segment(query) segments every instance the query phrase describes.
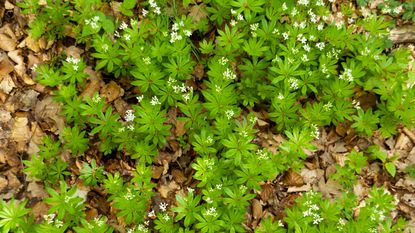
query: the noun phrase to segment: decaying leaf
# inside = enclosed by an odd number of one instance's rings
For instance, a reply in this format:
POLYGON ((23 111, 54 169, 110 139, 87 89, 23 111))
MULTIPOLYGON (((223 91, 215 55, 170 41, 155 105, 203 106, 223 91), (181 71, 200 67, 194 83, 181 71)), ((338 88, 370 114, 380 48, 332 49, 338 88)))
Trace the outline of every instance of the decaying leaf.
POLYGON ((116 82, 112 81, 111 82, 104 86, 101 90, 101 95, 106 98, 108 102, 111 102, 120 97, 124 95, 124 91, 116 82))
POLYGON ((11 51, 15 50, 17 44, 16 44, 15 40, 7 35, 3 34, 0 34, 0 49, 4 50, 5 51, 11 51))
POLYGON ((21 117, 16 117, 13 125, 12 134, 12 139, 15 141, 21 142, 25 142, 29 140, 30 136, 31 136, 30 131, 28 124, 28 118, 23 116, 21 117))
POLYGON ((0 81, 1 81, 3 77, 4 77, 14 70, 13 64, 11 62, 8 58, 7 56, 1 56, 0 54, 0 81))
POLYGON ((284 176, 283 181, 284 184, 288 186, 296 186, 298 187, 303 185, 304 183, 303 177, 299 174, 298 173, 293 171, 294 170, 289 169, 284 176))
POLYGON ((174 180, 169 183, 165 185, 161 185, 158 187, 158 191, 160 194, 162 198, 167 198, 170 191, 171 192, 175 192, 175 191, 180 189, 180 187, 174 180))
POLYGON ((5 92, 3 93, 9 94, 16 86, 12 78, 8 75, 5 75, 0 83, 0 91, 5 92))
POLYGON ((260 219, 262 216, 263 211, 262 206, 260 201, 256 199, 253 199, 252 202, 252 210, 254 219, 260 219))

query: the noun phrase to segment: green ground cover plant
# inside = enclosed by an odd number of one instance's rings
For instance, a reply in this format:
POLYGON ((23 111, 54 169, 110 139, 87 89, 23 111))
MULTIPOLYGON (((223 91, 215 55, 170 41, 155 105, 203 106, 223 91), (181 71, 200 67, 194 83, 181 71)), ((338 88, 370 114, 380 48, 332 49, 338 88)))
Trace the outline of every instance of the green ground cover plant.
MULTIPOLYGON (((77 178, 84 185, 104 189, 108 203, 122 222, 125 232, 246 232, 246 214, 262 182, 269 182, 290 169, 297 171, 304 167, 304 162, 317 148, 312 144, 326 127, 347 122, 361 137, 370 137, 375 134, 385 138, 395 136, 399 126, 415 127, 415 93, 408 68, 410 51, 402 48, 392 50, 386 34, 392 25, 381 15, 362 15, 359 9, 344 8, 334 16, 330 10, 330 1, 316 0, 283 1, 241 0, 166 1, 162 0, 112 2, 97 0, 46 1, 42 6, 38 1, 24 0, 18 4, 25 14, 35 14, 35 18, 29 25, 29 31, 34 38, 61 39, 72 35, 76 44, 88 51, 83 58, 61 54, 51 62, 34 66, 33 73, 37 82, 52 89, 55 101, 60 102, 67 125, 58 137, 45 137, 39 153, 24 161, 25 173, 32 178, 44 182, 49 196, 43 201, 50 205, 49 214, 42 219, 34 219, 23 202, 9 201, 0 203, 0 229, 4 232, 63 232, 71 228, 74 232, 115 232, 114 224, 105 215, 95 219, 86 219, 84 200, 77 195, 77 186, 68 184, 70 163, 61 153, 68 152, 70 160, 83 159, 95 144, 97 158, 112 158, 120 155, 135 164, 130 176, 106 171, 100 159, 83 162, 77 178), (152 180, 152 165, 159 153, 169 150, 172 136, 184 151, 190 154, 195 185, 182 188, 174 203, 152 204, 156 185, 152 180), (110 81, 128 80, 125 90, 130 94, 127 111, 120 112, 98 92, 88 96, 80 96, 90 80, 86 69, 90 65, 110 81), (258 127, 257 110, 266 111, 271 131, 285 136, 275 153, 256 142, 258 127), (358 95, 371 94, 377 97, 373 105, 361 105, 358 95), (110 4, 118 4, 119 14, 115 14, 107 9, 110 4), (203 66, 204 75, 197 76, 194 69, 203 66), (178 121, 183 127, 181 135, 175 133, 178 121), (176 112, 174 124, 171 117, 172 109, 176 112)), ((254 232, 400 232, 405 224, 404 218, 394 219, 390 212, 396 205, 392 195, 380 187, 373 187, 364 205, 350 191, 368 160, 379 160, 388 174, 397 175, 391 159, 374 146, 365 151, 349 151, 345 166, 337 165, 333 179, 339 182, 346 190, 343 196, 335 200, 324 199, 321 194, 311 191, 303 193, 282 219, 264 218, 254 232), (359 209, 358 216, 352 209, 359 209)), ((401 10, 404 18, 411 18, 413 13, 401 10)), ((408 173, 413 174, 413 168, 408 168, 408 173)), ((401 9, 410 9, 407 3, 401 9)), ((358 1, 362 6, 368 1, 358 1)))

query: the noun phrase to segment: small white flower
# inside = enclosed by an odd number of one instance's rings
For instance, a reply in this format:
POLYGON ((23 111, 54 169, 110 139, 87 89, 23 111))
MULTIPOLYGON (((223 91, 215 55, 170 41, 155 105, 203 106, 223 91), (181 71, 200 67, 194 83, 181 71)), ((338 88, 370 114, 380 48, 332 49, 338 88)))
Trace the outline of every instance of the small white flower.
POLYGON ((295 8, 294 7, 291 13, 291 14, 294 18, 298 13, 297 9, 295 8))
POLYGON ((225 112, 226 116, 228 119, 229 121, 234 115, 234 111, 232 110, 226 110, 225 112))
POLYGON ((190 187, 187 187, 187 191, 190 193, 193 193, 194 191, 194 189, 190 187))
POLYGON ((107 44, 104 44, 102 47, 103 51, 106 52, 107 52, 109 48, 107 44))
POLYGON ((257 23, 252 24, 250 25, 250 29, 253 31, 255 31, 259 28, 259 24, 257 23))
POLYGON ((137 96, 136 98, 138 102, 141 102, 143 100, 144 96, 145 95, 140 95, 142 96, 137 96))
POLYGON ((232 15, 236 15, 237 13, 237 11, 233 9, 231 9, 231 13, 232 15))
POLYGON ((316 46, 321 52, 325 47, 325 43, 323 42, 318 42, 317 44, 316 42, 316 46))
POLYGON ((145 16, 149 13, 148 12, 146 9, 142 9, 142 13, 143 17, 147 17, 145 16))
POLYGON ((301 29, 304 29, 306 26, 306 21, 302 21, 299 26, 300 26, 301 29))
POLYGON ((298 4, 306 6, 308 6, 309 2, 309 0, 299 0, 298 3, 298 4))
POLYGON ((161 104, 160 101, 159 101, 157 96, 153 96, 150 102, 150 104, 154 106, 155 105, 161 104))
POLYGON ((134 111, 130 109, 125 112, 125 116, 124 117, 127 122, 130 122, 134 120, 135 118, 134 111))
POLYGON ((129 34, 125 34, 124 37, 124 38, 126 41, 130 41, 130 37, 131 38, 129 34))
POLYGON ((125 195, 124 193, 124 198, 127 200, 132 200, 135 196, 133 193, 132 194, 130 190, 128 190, 128 191, 125 195))
POLYGON ((186 36, 189 37, 193 34, 192 33, 190 30, 185 30, 183 31, 186 36))
POLYGON ((283 100, 284 99, 284 95, 281 93, 280 92, 277 98, 280 100, 283 100))
POLYGON ((298 88, 298 80, 294 78, 289 78, 288 81, 290 84, 290 88, 294 90, 297 90, 298 88))
POLYGON ((151 63, 151 58, 149 57, 145 57, 144 59, 143 57, 143 61, 146 65, 150 65, 151 63))
POLYGON ((225 57, 222 57, 219 61, 220 64, 222 65, 226 65, 227 64, 229 60, 225 57))
POLYGON ((288 9, 288 8, 285 2, 284 2, 282 6, 282 10, 285 11, 288 9))
POLYGON ((235 27, 237 25, 237 21, 233 19, 230 21, 230 25, 233 27, 235 27))
POLYGON ((285 32, 283 33, 282 33, 284 40, 287 40, 289 36, 289 33, 285 32))
POLYGON ((310 52, 311 49, 309 45, 308 44, 304 44, 303 47, 305 51, 310 52))
POLYGON ((159 204, 159 206, 160 210, 164 212, 165 210, 166 212, 168 204, 163 202, 159 204))
POLYGON ((321 0, 317 0, 316 2, 316 6, 324 6, 324 2, 321 0))
POLYGON ((32 64, 34 65, 30 68, 32 72, 35 72, 38 66, 37 64, 32 64))
POLYGON ((217 214, 216 208, 215 207, 211 207, 206 211, 206 215, 212 216, 216 216, 217 214))
POLYGON ((229 80, 233 80, 237 78, 236 74, 230 69, 228 67, 223 73, 224 78, 229 80))
POLYGON ((163 217, 163 218, 165 221, 169 221, 170 219, 169 215, 167 214, 166 213, 163 217))
POLYGON ((321 23, 317 26, 317 30, 321 31, 322 29, 323 31, 324 26, 324 25, 325 24, 321 23))
POLYGON ((55 225, 57 228, 61 228, 63 226, 63 222, 61 220, 57 219, 55 221, 55 225))
POLYGON ((393 9, 393 13, 398 15, 399 14, 400 14, 402 10, 402 6, 398 6, 400 7, 396 7, 393 9))
POLYGON ((155 212, 156 211, 152 210, 146 215, 150 218, 156 217, 155 212))
POLYGON ((128 28, 128 26, 124 21, 120 24, 119 28, 120 30, 124 30, 124 29, 128 28))
POLYGON ((51 214, 45 215, 42 217, 46 220, 48 224, 52 224, 54 219, 56 216, 57 215, 53 213, 51 214))
POLYGON ((301 58, 302 61, 304 62, 308 62, 309 60, 308 56, 306 55, 308 54, 303 54, 301 58))
POLYGON ((243 15, 242 14, 238 14, 237 19, 239 21, 243 21, 244 19, 243 15))

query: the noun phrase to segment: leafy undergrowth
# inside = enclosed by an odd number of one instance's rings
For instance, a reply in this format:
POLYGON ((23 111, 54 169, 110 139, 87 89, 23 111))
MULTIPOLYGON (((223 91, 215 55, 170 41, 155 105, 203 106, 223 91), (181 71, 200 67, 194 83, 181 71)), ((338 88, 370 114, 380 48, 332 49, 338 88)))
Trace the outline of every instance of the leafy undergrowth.
POLYGON ((386 35, 394 23, 386 18, 402 16, 404 20, 413 18, 410 4, 399 5, 394 0, 378 6, 380 14, 376 15, 362 7, 371 3, 366 1, 336 3, 319 0, 279 1, 252 0, 156 1, 139 1, 107 2, 99 0, 45 1, 26 0, 17 4, 26 15, 33 16, 28 29, 32 38, 74 42, 84 53, 58 53, 51 61, 33 67, 32 72, 36 81, 52 91, 54 100, 60 103, 67 123, 58 135, 45 136, 39 152, 24 161, 24 171, 30 178, 44 183, 48 197, 41 200, 49 206, 47 215, 36 219, 30 212, 27 201, 1 201, 0 226, 3 232, 183 232, 401 232, 405 225, 405 217, 396 212, 397 199, 391 192, 377 183, 364 195, 358 196, 353 192, 370 162, 380 164, 381 173, 387 178, 414 173, 409 165, 406 172, 398 171, 395 164, 400 155, 387 153, 371 138, 386 139, 395 137, 400 129, 413 128, 415 121, 414 71, 410 69, 410 51, 404 48, 393 48, 386 35), (331 170, 322 178, 342 186, 342 192, 333 196, 308 188, 290 192, 274 190, 280 185, 278 179, 292 180, 297 185, 295 176, 306 168, 327 169, 331 165, 331 170), (328 164, 318 145, 330 130, 347 127, 348 137, 368 138, 367 147, 348 146, 342 158, 328 164), (276 210, 268 200, 277 200, 281 193, 292 199, 276 210), (279 138, 270 145, 267 136, 279 138), (272 189, 265 199, 266 186, 272 189), (80 188, 88 190, 88 196, 81 193, 80 188))

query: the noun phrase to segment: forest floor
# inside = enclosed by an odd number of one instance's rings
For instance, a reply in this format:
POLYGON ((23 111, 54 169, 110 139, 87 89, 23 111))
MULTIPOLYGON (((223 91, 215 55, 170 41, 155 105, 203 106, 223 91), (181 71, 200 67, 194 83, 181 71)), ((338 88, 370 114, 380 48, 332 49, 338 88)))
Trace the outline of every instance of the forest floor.
MULTIPOLYGON (((33 40, 27 33, 27 19, 13 2, 0 0, 0 199, 4 200, 25 198, 29 200, 28 205, 35 216, 40 217, 47 213, 48 206, 40 200, 48 196, 42 184, 30 179, 23 172, 24 165, 21 161, 36 153, 44 135, 57 135, 65 125, 64 117, 60 116, 60 106, 51 99, 52 90, 41 85, 34 80, 30 69, 35 64, 48 61, 54 56, 64 51, 68 54, 83 54, 83 50, 70 41, 59 41, 33 40)), ((314 141, 319 159, 312 158, 306 161, 305 166, 300 172, 289 171, 276 177, 274 181, 261 184, 261 190, 252 203, 249 227, 256 227, 261 217, 270 213, 274 215, 283 215, 284 208, 289 207, 300 192, 312 189, 322 192, 325 197, 339 196, 343 190, 340 185, 328 178, 334 170, 335 164, 344 162, 345 154, 352 149, 364 150, 371 144, 377 144, 389 154, 395 154, 400 157, 394 162, 397 169, 395 178, 389 175, 378 161, 370 162, 363 170, 353 190, 358 197, 366 196, 372 186, 383 186, 398 199, 396 214, 409 219, 408 232, 415 232, 415 179, 403 172, 408 165, 415 164, 415 131, 411 129, 401 128, 396 136, 385 140, 375 135, 369 138, 361 138, 346 124, 325 128, 319 139, 314 141)), ((152 203, 159 203, 161 198, 170 199, 173 204, 175 194, 180 191, 183 185, 190 185, 193 181, 190 167, 179 169, 177 165, 166 164, 161 153, 153 167, 153 181, 157 183, 156 194, 152 203)), ((101 213, 106 213, 108 218, 116 218, 107 202, 101 189, 79 186, 86 198, 87 214, 91 219, 101 213)), ((101 76, 90 68, 89 73, 99 81, 87 88, 109 94, 115 105, 123 105, 123 83, 105 82, 101 76)), ((257 136, 262 145, 272 150, 281 142, 282 136, 271 132, 264 121, 260 121, 260 131, 257 136)), ((115 158, 98 161, 105 165, 105 171, 120 170, 130 174, 133 169, 131 161, 124 161, 122 155, 115 158)), ((69 170, 74 177, 78 176, 82 160, 78 158, 72 161, 69 170)), ((371 96, 361 96, 361 104, 371 105, 374 100, 371 96)), ((396 46, 411 46, 410 40, 398 41, 396 46)), ((83 158, 89 160, 95 152, 92 147, 83 158)), ((185 164, 189 158, 178 154, 179 160, 185 164)), ((397 21, 398 32, 405 25, 397 21)))

